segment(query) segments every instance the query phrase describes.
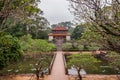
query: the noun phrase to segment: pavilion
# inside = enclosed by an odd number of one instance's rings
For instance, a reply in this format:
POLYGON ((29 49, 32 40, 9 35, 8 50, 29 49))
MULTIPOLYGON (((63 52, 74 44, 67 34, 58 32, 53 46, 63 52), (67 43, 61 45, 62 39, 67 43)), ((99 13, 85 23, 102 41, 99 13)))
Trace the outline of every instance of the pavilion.
POLYGON ((48 34, 49 36, 49 41, 53 41, 54 39, 57 40, 64 40, 68 41, 71 40, 70 34, 68 33, 68 29, 65 27, 61 26, 57 26, 53 28, 50 34, 48 34))

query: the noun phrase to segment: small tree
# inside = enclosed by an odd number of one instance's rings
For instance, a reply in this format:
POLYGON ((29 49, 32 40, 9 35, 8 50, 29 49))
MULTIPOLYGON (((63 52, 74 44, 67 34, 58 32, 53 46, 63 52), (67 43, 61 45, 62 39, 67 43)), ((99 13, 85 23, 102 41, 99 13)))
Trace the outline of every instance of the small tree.
POLYGON ((23 50, 29 52, 38 52, 40 53, 36 56, 40 56, 40 58, 35 60, 37 61, 34 63, 33 64, 33 68, 35 68, 35 73, 37 80, 39 80, 40 74, 42 78, 43 76, 43 71, 49 67, 47 66, 49 66, 51 61, 51 57, 47 54, 44 53, 49 52, 50 52, 54 50, 56 48, 54 44, 50 43, 49 44, 46 40, 38 39, 32 39, 31 34, 30 36, 29 34, 24 36, 19 40, 21 41, 21 45, 23 50))
POLYGON ((37 63, 33 64, 35 66, 32 66, 36 69, 35 70, 36 79, 39 80, 40 77, 44 77, 44 72, 42 71, 45 71, 48 67, 50 65, 51 59, 50 61, 51 57, 49 55, 45 54, 40 54, 39 56, 41 57, 35 62, 37 63))
POLYGON ((50 60, 51 62, 50 58, 51 60, 50 56, 46 55, 48 54, 43 54, 43 52, 49 52, 55 48, 55 45, 53 44, 51 44, 44 40, 37 39, 36 38, 32 44, 31 49, 31 50, 37 52, 39 52, 41 54, 39 55, 40 57, 36 62, 34 65, 35 70, 36 68, 35 72, 37 80, 39 80, 40 75, 39 75, 40 73, 42 78, 43 76, 43 71, 48 68, 49 64, 50 66, 50 60))
POLYGON ((80 80, 82 80, 82 75, 81 77, 80 71, 81 69, 85 69, 89 67, 94 67, 96 63, 100 62, 91 55, 89 54, 73 54, 69 57, 70 59, 69 63, 68 61, 68 66, 70 67, 74 65, 74 67, 77 71, 79 79, 80 80))

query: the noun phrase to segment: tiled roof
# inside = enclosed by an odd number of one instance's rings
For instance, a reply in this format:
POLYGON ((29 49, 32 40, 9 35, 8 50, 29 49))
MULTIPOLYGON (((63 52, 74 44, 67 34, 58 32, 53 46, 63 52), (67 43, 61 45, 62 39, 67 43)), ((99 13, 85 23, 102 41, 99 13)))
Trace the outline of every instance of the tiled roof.
POLYGON ((57 26, 52 29, 53 30, 68 30, 64 27, 60 26, 57 26))
POLYGON ((70 34, 69 33, 63 34, 55 34, 51 33, 47 35, 52 36, 70 36, 70 34))

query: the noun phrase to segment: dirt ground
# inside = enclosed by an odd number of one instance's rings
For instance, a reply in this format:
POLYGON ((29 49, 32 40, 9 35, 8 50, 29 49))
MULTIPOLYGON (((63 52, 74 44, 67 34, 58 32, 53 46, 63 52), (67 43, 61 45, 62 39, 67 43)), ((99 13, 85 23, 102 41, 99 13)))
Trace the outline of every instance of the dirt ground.
MULTIPOLYGON (((14 75, 4 76, 0 76, 0 80, 36 80, 36 76, 32 74, 23 74, 19 75, 14 75)), ((42 78, 38 79, 41 80, 45 80, 46 79, 46 75, 44 79, 42 78)))
MULTIPOLYGON (((83 75, 83 80, 120 80, 120 75, 116 76, 118 75, 85 75, 84 77, 83 75)), ((68 77, 69 79, 67 80, 77 80, 77 76, 70 76, 68 77)))
MULTIPOLYGON (((120 80, 120 75, 85 75, 84 77, 83 75, 83 80, 120 80)), ((0 76, 0 80, 36 80, 35 75, 31 75, 26 74, 22 75, 16 75, 4 76, 0 76)), ((68 80, 77 80, 77 76, 75 76, 69 75, 68 78, 68 80)), ((48 80, 46 79, 47 77, 46 75, 44 79, 39 79, 42 80, 48 80)))

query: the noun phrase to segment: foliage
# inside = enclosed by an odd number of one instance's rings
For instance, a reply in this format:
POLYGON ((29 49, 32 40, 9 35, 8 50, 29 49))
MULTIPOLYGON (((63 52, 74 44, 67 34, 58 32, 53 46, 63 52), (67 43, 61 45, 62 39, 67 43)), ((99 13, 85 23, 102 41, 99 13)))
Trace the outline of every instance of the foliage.
MULTIPOLYGON (((38 62, 41 58, 41 54, 37 53, 36 54, 32 54, 24 55, 24 56, 21 61, 20 61, 16 63, 10 64, 6 67, 4 69, 0 70, 0 74, 20 74, 35 73, 36 72, 35 65, 35 64, 39 63, 38 62)), ((44 58, 41 65, 43 65, 42 70, 45 74, 49 71, 45 70, 48 68, 52 59, 53 55, 54 54, 42 54, 43 58, 44 58)))
POLYGON ((68 63, 69 68, 70 67, 74 65, 74 66, 76 69, 80 68, 81 70, 81 68, 85 69, 89 67, 95 67, 95 64, 99 62, 101 61, 99 61, 92 56, 93 55, 87 53, 81 54, 83 53, 79 54, 73 54, 69 57, 70 59, 68 63))
POLYGON ((55 45, 51 43, 46 42, 48 41, 37 39, 32 39, 32 36, 28 34, 29 35, 26 35, 22 37, 21 38, 20 40, 22 48, 25 52, 39 52, 39 58, 35 61, 37 62, 33 64, 34 69, 35 67, 35 72, 37 79, 38 80, 39 80, 40 75, 39 75, 40 73, 42 77, 43 76, 43 72, 47 67, 48 69, 48 65, 50 64, 49 56, 45 56, 47 55, 43 52, 49 52, 55 49, 55 45), (43 53, 45 54, 42 54, 43 53))
POLYGON ((62 49, 68 51, 66 50, 70 50, 72 48, 72 44, 70 43, 65 43, 62 45, 62 49))
POLYGON ((102 46, 96 43, 91 43, 87 46, 88 50, 97 50, 102 48, 102 46))
POLYGON ((38 5, 40 1, 41 0, 6 0, 8 1, 1 0, 0 3, 1 3, 0 6, 0 31, 6 32, 9 33, 14 36, 19 37, 20 37, 27 34, 28 33, 32 35, 32 38, 35 38, 46 39, 48 32, 47 34, 47 29, 46 29, 49 23, 48 22, 45 18, 41 16, 42 12, 38 7, 38 5))
POLYGON ((68 63, 69 68, 70 67, 73 66, 77 71, 79 79, 82 80, 82 78, 80 74, 80 70, 82 69, 86 69, 90 67, 92 68, 96 68, 95 65, 96 64, 99 62, 101 61, 99 61, 92 56, 91 54, 85 53, 83 54, 73 54, 69 57, 70 59, 68 63))
POLYGON ((26 27, 27 33, 31 34, 32 36, 32 38, 37 39, 46 39, 48 36, 49 30, 49 26, 48 28, 49 23, 46 18, 42 17, 39 15, 35 15, 33 19, 30 20, 32 20, 26 27))
POLYGON ((71 37, 74 39, 78 39, 83 35, 81 34, 85 31, 84 30, 85 27, 81 25, 79 25, 75 27, 73 32, 72 33, 71 37))
POLYGON ((89 50, 95 50, 100 48, 103 49, 103 46, 106 47, 106 40, 105 42, 101 35, 97 32, 93 32, 88 26, 87 28, 86 26, 85 31, 82 35, 81 37, 78 41, 79 45, 83 45, 84 47, 84 49, 89 50))
MULTIPOLYGON (((25 27, 21 22, 17 23, 15 23, 17 24, 8 29, 7 27, 10 25, 7 25, 6 26, 7 29, 3 32, 5 32, 15 37, 19 37, 17 38, 21 37, 26 34, 25 27)), ((5 23, 7 24, 7 22, 5 23)))
POLYGON ((65 21, 67 22, 62 22, 55 24, 51 25, 52 28, 56 27, 57 25, 62 26, 67 28, 69 33, 72 33, 74 28, 73 27, 73 23, 69 21, 65 21))
POLYGON ((13 37, 10 35, 3 35, 2 37, 1 35, 0 42, 0 69, 1 69, 6 66, 7 66, 7 64, 18 61, 21 56, 23 55, 21 54, 22 52, 19 42, 17 38, 13 37))
POLYGON ((4 28, 4 32, 5 32, 12 35, 12 36, 19 37, 20 37, 27 34, 31 34, 32 36, 32 38, 36 39, 40 38, 38 39, 47 39, 49 31, 48 24, 48 22, 45 18, 38 15, 33 17, 35 18, 33 20, 31 17, 30 22, 26 23, 20 22, 22 21, 17 22, 14 24, 13 24, 15 19, 11 18, 9 18, 6 20, 3 30, 4 28))
POLYGON ((85 39, 87 41, 85 42, 89 42, 88 43, 97 41, 97 43, 100 43, 100 39, 102 42, 101 38, 102 40, 102 36, 97 32, 92 31, 88 26, 87 28, 86 26, 85 31, 82 35, 81 39, 85 39))
MULTIPOLYGON (((95 34, 99 36, 100 35, 105 43, 106 43, 107 49, 109 49, 117 52, 120 53, 120 26, 119 28, 120 24, 120 1, 118 0, 67 0, 70 1, 71 6, 73 11, 72 11, 77 19, 81 21, 82 22, 88 22, 90 24, 92 32, 96 32, 99 34, 95 34)), ((104 44, 103 42, 102 44, 104 44)))
POLYGON ((37 39, 32 39, 31 35, 27 34, 29 35, 24 35, 26 36, 21 37, 20 42, 21 45, 23 50, 25 51, 32 52, 32 51, 35 52, 47 52, 51 51, 55 49, 55 45, 51 43, 46 42, 48 41, 37 39))
POLYGON ((78 45, 78 50, 84 50, 84 46, 82 45, 78 45))
POLYGON ((53 28, 58 25, 66 27, 68 29, 70 29, 73 25, 73 23, 69 21, 65 21, 67 22, 59 22, 61 23, 51 25, 52 29, 53 28))
POLYGON ((107 56, 111 59, 109 63, 111 67, 112 67, 117 71, 115 72, 120 71, 120 55, 115 52, 111 51, 113 52, 110 51, 110 52, 107 56))
POLYGON ((38 0, 1 0, 0 3, 0 19, 1 17, 0 22, 0 29, 2 29, 7 19, 13 17, 11 18, 15 18, 15 21, 13 22, 22 21, 23 21, 23 23, 29 22, 29 17, 32 15, 34 15, 42 11, 37 7, 37 4, 39 3, 36 3, 40 1, 38 0))
POLYGON ((35 67, 35 72, 37 79, 38 80, 39 80, 40 74, 42 78, 43 76, 44 78, 44 74, 47 69, 47 73, 48 72, 48 68, 50 65, 50 63, 52 59, 50 56, 51 55, 42 54, 38 55, 41 57, 35 62, 37 63, 33 64, 34 69, 35 67))
POLYGON ((34 42, 33 42, 30 50, 33 51, 46 52, 48 52, 54 49, 55 47, 55 45, 51 44, 50 45, 47 41, 43 40, 36 40, 38 39, 34 40, 34 42))
POLYGON ((69 30, 73 25, 73 23, 69 21, 65 21, 67 22, 61 22, 57 24, 65 27, 69 30))

